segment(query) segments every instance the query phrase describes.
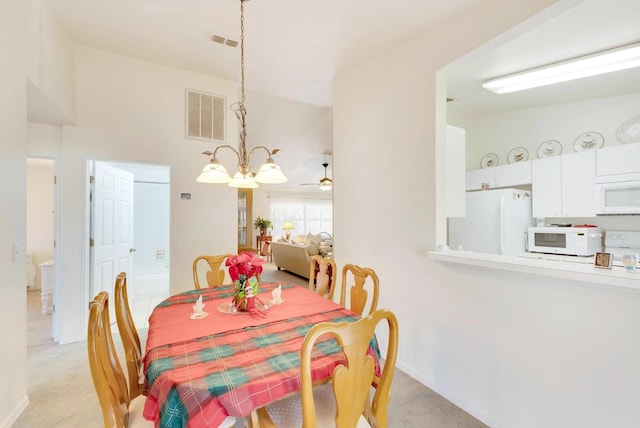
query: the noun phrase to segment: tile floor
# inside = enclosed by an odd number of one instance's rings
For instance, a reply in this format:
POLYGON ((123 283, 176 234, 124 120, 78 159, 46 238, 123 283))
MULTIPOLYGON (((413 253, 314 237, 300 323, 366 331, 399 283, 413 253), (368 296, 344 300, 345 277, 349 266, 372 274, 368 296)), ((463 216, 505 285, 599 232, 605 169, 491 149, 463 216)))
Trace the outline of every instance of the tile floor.
POLYGON ((156 293, 148 294, 135 294, 129 296, 129 303, 132 317, 137 328, 148 328, 148 319, 154 307, 169 296, 168 286, 166 291, 162 290, 156 293))

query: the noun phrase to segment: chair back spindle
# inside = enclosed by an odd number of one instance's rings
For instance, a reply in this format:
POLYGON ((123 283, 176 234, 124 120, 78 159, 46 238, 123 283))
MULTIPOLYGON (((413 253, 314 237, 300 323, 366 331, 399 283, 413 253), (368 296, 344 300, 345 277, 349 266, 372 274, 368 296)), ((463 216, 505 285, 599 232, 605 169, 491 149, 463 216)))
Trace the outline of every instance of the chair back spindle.
POLYGON ((207 287, 212 287, 224 284, 226 274, 226 270, 224 266, 224 261, 232 254, 223 254, 221 255, 201 255, 195 258, 193 264, 193 275, 195 288, 200 289, 202 288, 199 277, 198 267, 201 261, 205 261, 208 269, 205 274, 206 284, 207 287))
POLYGON ((346 307, 346 294, 349 290, 349 308, 354 312, 363 316, 368 301, 369 293, 366 288, 367 283, 371 283, 371 300, 368 313, 369 315, 376 311, 377 307, 379 292, 379 280, 377 275, 373 269, 352 264, 346 264, 342 270, 341 287, 340 304, 346 307))
POLYGON ((130 399, 134 398, 142 393, 143 387, 141 379, 141 366, 142 352, 141 343, 139 337, 130 309, 127 290, 127 280, 125 272, 121 272, 116 278, 114 291, 115 299, 115 311, 117 324, 123 344, 127 369, 130 399))
POLYGON ((322 257, 319 254, 312 257, 310 265, 309 282, 309 289, 330 300, 333 300, 336 282, 337 272, 337 267, 335 261, 331 259, 322 257))

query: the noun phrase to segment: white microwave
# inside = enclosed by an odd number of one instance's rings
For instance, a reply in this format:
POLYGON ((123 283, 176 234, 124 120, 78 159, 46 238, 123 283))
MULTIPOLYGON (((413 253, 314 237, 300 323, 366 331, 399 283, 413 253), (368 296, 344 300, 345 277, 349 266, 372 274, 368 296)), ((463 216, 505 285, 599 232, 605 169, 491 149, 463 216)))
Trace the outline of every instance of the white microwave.
POLYGON ((555 227, 529 227, 527 233, 527 251, 532 252, 580 256, 591 256, 602 250, 602 234, 600 228, 596 227, 555 227))
POLYGON ((632 181, 620 181, 594 184, 594 201, 595 213, 598 215, 615 215, 640 214, 640 180, 632 181))

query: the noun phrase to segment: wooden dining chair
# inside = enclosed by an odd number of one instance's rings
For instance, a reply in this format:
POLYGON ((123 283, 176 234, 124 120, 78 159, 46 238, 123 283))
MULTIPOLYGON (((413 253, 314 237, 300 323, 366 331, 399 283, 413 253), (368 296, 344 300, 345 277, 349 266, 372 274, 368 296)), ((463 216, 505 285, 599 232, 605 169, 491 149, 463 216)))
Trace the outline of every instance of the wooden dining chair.
POLYGON ((141 361, 142 357, 142 351, 140 339, 132 317, 128 300, 126 272, 121 272, 116 278, 114 291, 115 309, 116 321, 123 345, 127 369, 130 399, 132 399, 143 393, 143 388, 142 365, 141 361))
POLYGON ((309 277, 309 289, 326 298, 332 300, 334 295, 337 272, 337 267, 335 261, 331 259, 323 257, 319 255, 316 255, 311 258, 309 277))
POLYGON ((309 330, 302 345, 301 358, 301 394, 294 394, 255 411, 250 422, 255 427, 292 427, 315 428, 319 426, 334 426, 338 428, 372 427, 387 428, 387 410, 390 389, 396 365, 398 338, 398 326, 396 317, 391 311, 382 309, 375 312, 355 322, 319 323, 309 330), (346 364, 337 366, 333 371, 330 383, 314 387, 312 380, 311 359, 322 355, 321 351, 314 352, 314 348, 319 338, 326 334, 333 335, 346 356, 346 364), (386 321, 388 326, 388 346, 379 382, 371 400, 371 383, 374 378, 375 360, 368 353, 370 342, 378 325, 381 321, 386 321))
POLYGON ((104 428, 123 428, 154 427, 154 423, 143 418, 142 414, 146 398, 143 394, 131 399, 128 391, 126 378, 118 360, 111 332, 108 304, 108 293, 104 291, 98 294, 90 304, 87 338, 88 354, 90 369, 94 385, 102 411, 104 428))
POLYGON ((373 269, 350 264, 346 264, 342 270, 340 304, 346 307, 346 297, 347 289, 349 289, 349 309, 358 314, 363 315, 367 304, 369 293, 366 288, 367 283, 371 283, 371 301, 368 313, 370 314, 376 311, 377 307, 379 292, 379 280, 377 275, 373 269))
POLYGON ((223 263, 227 257, 231 256, 231 254, 224 254, 222 255, 201 255, 195 258, 193 264, 193 275, 195 287, 197 289, 201 289, 198 272, 198 265, 202 260, 206 261, 209 270, 206 273, 206 282, 208 287, 212 287, 224 284, 226 272, 223 263))

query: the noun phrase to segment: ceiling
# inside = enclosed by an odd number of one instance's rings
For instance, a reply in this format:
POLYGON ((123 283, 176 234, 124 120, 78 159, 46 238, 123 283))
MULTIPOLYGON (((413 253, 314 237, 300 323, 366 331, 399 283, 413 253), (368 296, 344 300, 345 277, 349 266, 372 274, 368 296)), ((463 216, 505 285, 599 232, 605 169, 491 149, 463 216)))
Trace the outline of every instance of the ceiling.
MULTIPOLYGON (((332 106, 332 81, 336 75, 385 52, 453 18, 457 13, 485 0, 321 0, 252 0, 245 3, 245 61, 247 89, 323 106, 332 106)), ((470 114, 502 111, 640 91, 640 69, 532 90, 499 96, 482 89, 480 85, 486 79, 640 40, 640 0, 585 0, 562 14, 480 55, 473 53, 447 67, 448 96, 455 100, 448 107, 470 114)), ((89 0, 44 0, 52 12, 70 32, 77 42, 159 63, 239 81, 239 50, 210 41, 213 34, 239 41, 240 2, 236 0, 89 0)), ((313 153, 308 160, 299 159, 298 164, 313 165, 308 176, 296 176, 296 183, 320 181, 324 173, 321 163, 327 159, 331 165, 330 155, 313 153)))
POLYGON ((640 68, 617 72, 504 95, 498 95, 482 88, 481 84, 488 79, 545 65, 640 41, 640 0, 587 0, 481 55, 470 55, 447 68, 448 88, 447 96, 454 99, 448 106, 460 112, 481 114, 564 103, 574 101, 640 92, 640 68))
MULTIPOLYGON (((460 10, 483 0, 446 0, 436 1, 402 0, 391 1, 385 0, 253 0, 245 3, 246 88, 318 105, 332 106, 332 80, 337 74, 384 52, 451 18, 460 10)), ((78 42, 112 51, 189 70, 235 80, 239 77, 239 50, 210 41, 213 34, 239 41, 240 31, 240 0, 235 0, 43 0, 78 42)))

